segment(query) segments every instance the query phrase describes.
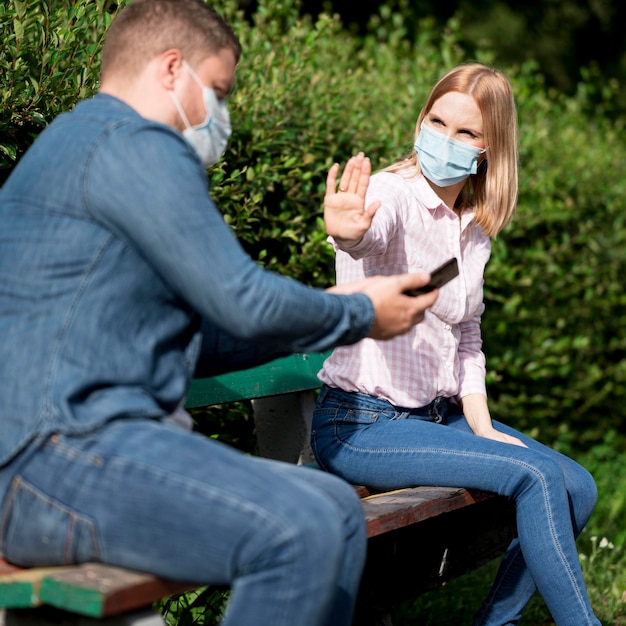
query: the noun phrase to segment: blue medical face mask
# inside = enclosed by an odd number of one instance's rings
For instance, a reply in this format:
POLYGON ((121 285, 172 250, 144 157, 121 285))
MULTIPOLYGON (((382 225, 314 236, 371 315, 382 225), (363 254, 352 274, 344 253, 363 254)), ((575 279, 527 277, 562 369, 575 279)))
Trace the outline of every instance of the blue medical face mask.
POLYGON ((477 161, 478 157, 484 150, 455 140, 433 130, 429 127, 422 123, 420 132, 415 142, 414 147, 418 155, 419 162, 422 172, 426 178, 438 186, 445 187, 453 185, 464 180, 471 174, 476 174, 478 165, 477 161))
POLYGON ((199 125, 192 127, 187 118, 178 99, 173 91, 169 92, 176 107, 186 127, 182 134, 194 148, 205 167, 209 167, 215 164, 223 155, 228 143, 231 133, 231 126, 229 114, 225 101, 220 101, 217 97, 214 90, 204 85, 193 69, 184 60, 182 64, 202 89, 204 103, 207 113, 205 120, 199 125))

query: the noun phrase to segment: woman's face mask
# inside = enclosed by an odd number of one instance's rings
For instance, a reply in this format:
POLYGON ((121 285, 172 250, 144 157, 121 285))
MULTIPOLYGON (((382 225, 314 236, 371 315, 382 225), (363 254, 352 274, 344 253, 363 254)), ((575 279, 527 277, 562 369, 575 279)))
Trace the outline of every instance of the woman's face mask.
POLYGON ((177 97, 173 91, 169 92, 176 107, 186 127, 182 134, 196 151, 205 168, 212 166, 221 158, 227 146, 231 133, 231 124, 228 109, 225 101, 218 100, 214 90, 204 85, 193 69, 189 66, 187 62, 183 61, 184 67, 199 85, 202 90, 204 103, 207 113, 205 120, 201 124, 192 127, 177 97))
POLYGON ((414 147, 418 155, 419 162, 422 172, 426 178, 438 186, 445 187, 453 185, 464 180, 471 174, 477 174, 478 158, 485 150, 463 143, 439 133, 422 123, 420 132, 415 142, 414 147))

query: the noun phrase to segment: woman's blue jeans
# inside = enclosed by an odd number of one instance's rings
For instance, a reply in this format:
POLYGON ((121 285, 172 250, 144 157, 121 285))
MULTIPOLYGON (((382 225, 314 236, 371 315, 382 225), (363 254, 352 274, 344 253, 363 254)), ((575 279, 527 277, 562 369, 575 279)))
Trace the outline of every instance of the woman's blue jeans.
POLYGON ((494 422, 496 428, 520 438, 529 448, 493 441, 473 435, 458 406, 445 399, 437 399, 431 406, 415 411, 394 407, 387 401, 323 386, 313 416, 312 444, 319 466, 351 482, 385 490, 420 485, 474 488, 499 493, 515 502, 518 536, 506 553, 492 589, 475 619, 475 625, 500 626, 518 624, 523 608, 538 589, 558 626, 582 626, 601 624, 592 612, 582 575, 575 540, 589 519, 598 497, 593 477, 573 460, 502 424, 494 422))
POLYGON ((352 487, 337 477, 318 470, 245 455, 221 443, 170 424, 147 420, 118 420, 89 435, 67 437, 59 434, 33 444, 8 466, 0 469, 0 554, 19 565, 34 566, 100 561, 194 584, 231 584, 231 595, 222 624, 233 626, 350 626, 366 551, 366 532, 361 504, 352 487))

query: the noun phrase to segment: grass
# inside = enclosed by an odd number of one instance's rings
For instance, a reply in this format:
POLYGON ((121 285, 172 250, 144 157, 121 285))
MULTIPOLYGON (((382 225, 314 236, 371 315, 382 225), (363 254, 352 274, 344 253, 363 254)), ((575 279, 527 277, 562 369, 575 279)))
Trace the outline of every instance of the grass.
MULTIPOLYGON (((473 617, 487 593, 496 573, 497 562, 493 562, 472 573, 453 581, 444 587, 428 593, 414 601, 405 603, 394 608, 391 613, 394 626, 458 626, 471 625, 473 617)), ((623 547, 619 548, 607 540, 599 540, 596 536, 591 543, 591 554, 580 553, 592 605, 596 614, 604 626, 626 626, 626 596, 626 555, 623 547)), ((541 597, 537 593, 526 608, 519 626, 551 626, 555 624, 541 597)))
MULTIPOLYGON (((603 626, 626 626, 626 457, 623 453, 625 441, 612 435, 605 444, 576 457, 595 477, 599 492, 599 500, 593 516, 578 542, 580 559, 592 606, 603 626)), ((473 616, 487 593, 494 578, 498 563, 493 562, 415 600, 395 606, 390 610, 393 626, 463 626, 472 624, 473 616)), ((219 623, 219 617, 227 599, 227 591, 205 587, 200 593, 187 594, 163 604, 162 610, 169 626, 213 626, 219 623)), ((550 626, 555 623, 538 593, 526 608, 519 626, 550 626)))

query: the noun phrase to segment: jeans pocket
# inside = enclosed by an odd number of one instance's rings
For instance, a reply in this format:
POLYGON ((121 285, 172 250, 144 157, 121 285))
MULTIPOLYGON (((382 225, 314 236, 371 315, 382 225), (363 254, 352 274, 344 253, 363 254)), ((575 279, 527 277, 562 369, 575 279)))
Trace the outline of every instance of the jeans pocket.
POLYGON ((22 566, 36 566, 59 565, 101 560, 97 528, 93 521, 77 513, 62 503, 48 496, 20 477, 15 477, 7 498, 0 528, 3 554, 11 561, 22 566))
POLYGON ((363 407, 354 408, 348 407, 342 407, 343 410, 338 411, 335 420, 336 425, 349 426, 367 426, 376 422, 381 416, 381 411, 363 407))

